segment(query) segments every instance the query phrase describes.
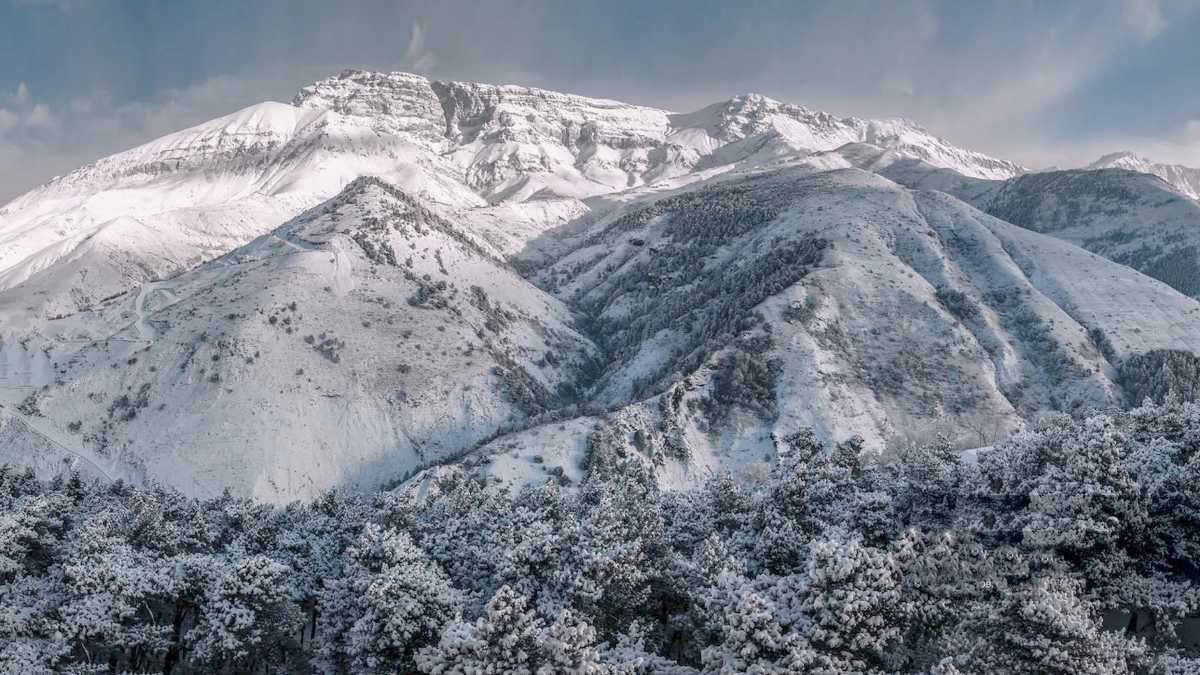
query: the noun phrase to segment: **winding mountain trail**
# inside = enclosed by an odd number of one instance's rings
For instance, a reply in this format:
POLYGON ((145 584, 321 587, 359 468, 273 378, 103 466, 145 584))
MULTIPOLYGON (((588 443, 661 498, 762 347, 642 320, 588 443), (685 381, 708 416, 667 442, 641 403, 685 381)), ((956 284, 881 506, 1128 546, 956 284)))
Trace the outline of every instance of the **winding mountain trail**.
POLYGON ((52 425, 44 420, 25 414, 14 408, 0 405, 9 416, 8 423, 16 422, 22 425, 32 434, 40 438, 57 450, 75 457, 87 465, 100 476, 111 482, 116 479, 107 471, 81 451, 75 449, 73 440, 66 436, 52 425))

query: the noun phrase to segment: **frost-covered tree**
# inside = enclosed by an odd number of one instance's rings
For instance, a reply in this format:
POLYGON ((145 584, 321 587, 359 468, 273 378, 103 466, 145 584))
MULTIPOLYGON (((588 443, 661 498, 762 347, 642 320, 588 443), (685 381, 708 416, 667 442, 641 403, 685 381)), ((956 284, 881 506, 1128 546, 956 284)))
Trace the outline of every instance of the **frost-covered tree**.
POLYGON ((805 637, 823 667, 843 672, 885 672, 888 652, 899 645, 902 634, 902 602, 900 567, 889 553, 863 544, 860 539, 835 535, 812 542, 803 576, 794 577, 794 585, 784 586, 796 590, 789 610, 798 614, 796 627, 805 637))
POLYGON ((455 470, 415 491, 402 489, 376 495, 332 493, 282 509, 227 495, 196 500, 165 490, 66 478, 47 482, 0 466, 0 672, 404 672, 651 673, 746 672, 960 674, 983 672, 1191 673, 1197 657, 1184 624, 1200 613, 1200 405, 1175 401, 1116 413, 1053 416, 979 454, 978 464, 957 461, 947 445, 898 451, 885 463, 853 441, 827 445, 805 431, 779 438, 779 459, 768 475, 715 475, 696 489, 658 490, 645 462, 610 461, 605 470, 569 486, 555 482, 511 492, 455 470))
POLYGON ((1036 580, 1005 596, 999 607, 982 610, 978 618, 963 624, 957 645, 962 651, 953 661, 964 672, 1002 672, 1015 674, 1070 674, 1084 672, 1100 675, 1114 675, 1134 672, 1141 663, 1145 650, 1144 644, 1120 633, 1103 631, 1094 605, 1081 597, 1082 583, 1059 577, 1049 577, 1036 580))
POLYGON ((704 673, 727 675, 750 673, 761 675, 781 675, 800 671, 812 660, 805 641, 782 622, 781 614, 775 605, 743 580, 727 574, 719 582, 728 587, 727 599, 719 608, 718 623, 719 643, 703 651, 704 673))
POLYGON ((1137 481, 1128 461, 1128 441, 1110 418, 1096 416, 1077 422, 1061 419, 1051 427, 1020 435, 982 459, 984 494, 994 507, 1010 512, 1011 517, 992 519, 998 534, 1030 551, 1055 553, 1059 561, 1097 578, 1114 575, 1128 562, 1129 552, 1146 540, 1149 516, 1137 481))
POLYGON ((947 437, 942 437, 932 446, 915 445, 901 448, 899 455, 899 466, 907 485, 903 507, 907 524, 916 523, 926 527, 941 529, 947 525, 947 521, 955 512, 962 478, 958 455, 947 437))
POLYGON ((277 650, 290 644, 290 637, 296 635, 303 622, 294 604, 287 583, 289 569, 265 556, 254 555, 236 559, 215 569, 201 608, 201 619, 188 635, 198 660, 210 664, 213 669, 243 670, 250 669, 262 659, 282 657, 277 650))
POLYGON ((462 612, 462 600, 446 576, 405 533, 368 524, 355 544, 345 552, 349 560, 342 578, 328 580, 318 605, 322 621, 319 649, 329 670, 349 669, 358 672, 393 672, 413 669, 412 657, 417 649, 435 642, 443 626, 462 612))
POLYGON ((506 586, 502 586, 486 605, 484 615, 473 622, 458 620, 447 624, 437 644, 420 650, 415 657, 420 672, 436 675, 471 675, 475 673, 511 673, 515 675, 549 675, 553 673, 577 673, 581 675, 604 672, 598 657, 595 630, 573 611, 565 610, 549 624, 530 605, 528 599, 506 586))

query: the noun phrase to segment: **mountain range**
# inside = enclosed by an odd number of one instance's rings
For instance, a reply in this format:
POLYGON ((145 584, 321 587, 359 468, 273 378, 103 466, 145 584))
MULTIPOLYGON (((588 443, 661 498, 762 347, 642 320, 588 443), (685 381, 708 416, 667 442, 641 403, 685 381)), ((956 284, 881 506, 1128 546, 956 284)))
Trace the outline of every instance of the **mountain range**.
POLYGON ((0 209, 0 458, 51 475, 67 470, 171 485, 194 495, 236 493, 281 502, 339 487, 366 488, 464 471, 501 482, 574 481, 639 456, 666 485, 685 485, 718 471, 759 472, 787 436, 805 427, 839 443, 856 436, 864 452, 944 438, 961 449, 984 446, 1047 413, 1128 404, 1120 367, 1128 358, 1157 350, 1200 351, 1200 212, 1194 172, 1112 155, 1083 170, 1039 172, 955 146, 908 120, 843 118, 750 93, 687 114, 518 86, 434 81, 413 74, 348 71, 302 89, 291 103, 262 103, 112 156, 53 180, 0 209))

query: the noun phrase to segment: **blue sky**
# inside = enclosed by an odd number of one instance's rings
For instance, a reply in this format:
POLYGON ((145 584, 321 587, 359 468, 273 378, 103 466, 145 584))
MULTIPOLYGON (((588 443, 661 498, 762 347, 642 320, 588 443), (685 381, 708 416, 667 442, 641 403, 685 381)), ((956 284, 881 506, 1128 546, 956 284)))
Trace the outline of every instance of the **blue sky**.
POLYGON ((183 0, 0 0, 0 201, 90 160, 259 101, 288 99, 304 84, 347 67, 418 71, 431 77, 526 84, 682 110, 750 91, 844 115, 909 117, 957 143, 1034 166, 1081 164, 1113 149, 1131 149, 1164 161, 1200 164, 1200 4, 1200 0, 898 1, 785 2, 635 1, 498 0, 478 3, 441 2, 281 0, 187 2, 183 0))

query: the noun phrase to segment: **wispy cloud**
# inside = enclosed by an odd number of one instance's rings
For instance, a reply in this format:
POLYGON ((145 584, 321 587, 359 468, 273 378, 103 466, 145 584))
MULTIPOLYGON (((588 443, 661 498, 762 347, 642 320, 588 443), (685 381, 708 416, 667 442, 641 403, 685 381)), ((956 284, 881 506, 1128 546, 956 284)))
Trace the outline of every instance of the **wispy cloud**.
POLYGON ((1143 39, 1150 39, 1162 32, 1166 25, 1166 20, 1161 3, 1157 0, 1127 0, 1125 7, 1124 17, 1127 25, 1143 39))
POLYGON ((420 22, 415 21, 411 24, 410 37, 403 60, 407 69, 420 73, 427 73, 437 65, 436 55, 426 47, 423 27, 420 22))
POLYGON ((57 107, 43 101, 24 82, 6 97, 0 97, 4 104, 0 108, 0 205, 52 176, 62 174, 96 159, 264 100, 287 100, 303 84, 333 71, 330 67, 298 67, 266 68, 252 72, 218 75, 191 86, 165 90, 151 101, 119 103, 103 90, 75 97, 57 107))

